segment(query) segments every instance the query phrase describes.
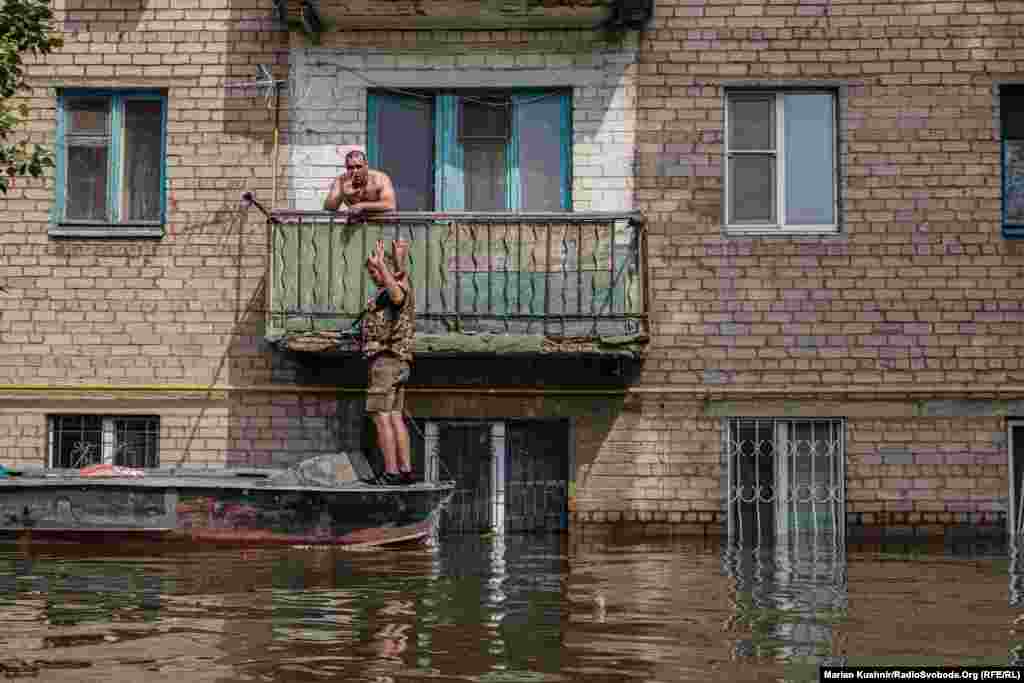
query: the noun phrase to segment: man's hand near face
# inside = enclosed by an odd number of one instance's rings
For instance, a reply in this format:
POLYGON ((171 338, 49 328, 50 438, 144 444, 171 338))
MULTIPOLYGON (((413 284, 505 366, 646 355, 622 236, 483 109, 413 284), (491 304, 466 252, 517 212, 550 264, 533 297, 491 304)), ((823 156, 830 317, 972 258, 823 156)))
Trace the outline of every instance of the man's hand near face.
POLYGON ((345 173, 335 179, 324 205, 324 210, 337 211, 343 203, 347 206, 348 222, 358 222, 366 219, 367 213, 396 211, 397 207, 392 181, 386 173, 368 168, 365 155, 360 152, 354 152, 346 156, 345 173))

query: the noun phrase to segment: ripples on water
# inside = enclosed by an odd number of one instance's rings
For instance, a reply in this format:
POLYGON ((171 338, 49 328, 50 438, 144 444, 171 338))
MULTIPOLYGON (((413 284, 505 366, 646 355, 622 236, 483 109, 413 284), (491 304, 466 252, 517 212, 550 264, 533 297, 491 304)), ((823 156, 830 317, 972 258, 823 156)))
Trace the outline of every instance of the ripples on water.
POLYGON ((572 541, 559 536, 455 537, 431 547, 357 553, 317 549, 231 550, 143 555, 58 546, 0 546, 0 674, 9 679, 69 681, 362 681, 380 683, 415 681, 543 682, 580 681, 816 681, 819 664, 1024 664, 1024 562, 1005 548, 850 547, 844 553, 810 545, 754 552, 700 539, 630 545, 572 541))

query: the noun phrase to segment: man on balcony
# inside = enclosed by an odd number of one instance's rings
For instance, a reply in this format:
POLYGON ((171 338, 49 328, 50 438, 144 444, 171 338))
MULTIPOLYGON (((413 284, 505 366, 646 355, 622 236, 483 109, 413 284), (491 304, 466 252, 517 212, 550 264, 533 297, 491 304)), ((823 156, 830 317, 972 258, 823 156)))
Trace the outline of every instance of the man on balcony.
POLYGON ((369 168, 365 154, 359 150, 352 150, 345 157, 346 172, 335 179, 324 205, 324 210, 337 211, 343 201, 346 206, 349 222, 365 220, 367 214, 396 211, 395 193, 390 177, 384 172, 369 168))
POLYGON ((404 385, 409 376, 415 327, 415 306, 411 284, 405 270, 409 244, 402 239, 392 242, 392 253, 385 253, 384 240, 379 240, 365 264, 371 278, 378 288, 376 295, 368 301, 363 318, 363 351, 369 362, 369 379, 366 409, 373 419, 385 464, 385 472, 376 479, 376 483, 387 485, 408 485, 414 480, 411 470, 409 434, 404 421, 404 385))

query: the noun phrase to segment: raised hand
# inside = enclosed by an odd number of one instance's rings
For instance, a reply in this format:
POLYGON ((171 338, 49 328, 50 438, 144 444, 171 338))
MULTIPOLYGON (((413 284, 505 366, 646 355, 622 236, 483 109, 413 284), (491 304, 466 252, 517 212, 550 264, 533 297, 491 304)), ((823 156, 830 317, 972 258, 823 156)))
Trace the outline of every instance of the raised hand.
POLYGON ((384 241, 379 239, 376 243, 374 248, 368 258, 368 263, 372 266, 379 270, 384 270, 385 266, 384 259, 384 241))
POLYGON ((406 258, 410 249, 410 245, 408 241, 403 239, 397 239, 392 242, 392 255, 396 265, 399 270, 404 271, 407 264, 406 258))

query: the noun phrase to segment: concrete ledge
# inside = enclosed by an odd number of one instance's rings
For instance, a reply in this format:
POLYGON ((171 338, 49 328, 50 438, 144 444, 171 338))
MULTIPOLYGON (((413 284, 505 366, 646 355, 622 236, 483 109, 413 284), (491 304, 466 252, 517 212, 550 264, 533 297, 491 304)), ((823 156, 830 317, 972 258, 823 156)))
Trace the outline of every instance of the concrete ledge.
POLYGON ((569 512, 570 533, 583 535, 626 540, 639 537, 684 536, 709 537, 721 538, 727 535, 727 526, 724 514, 716 511, 603 511, 569 512))
MULTIPOLYGON (((646 348, 648 337, 642 334, 624 336, 592 337, 562 337, 547 335, 465 334, 454 333, 450 334, 417 334, 413 346, 415 356, 512 355, 585 355, 639 357, 646 348)), ((297 334, 287 334, 272 330, 267 337, 268 341, 287 351, 323 354, 329 353, 346 354, 359 353, 358 340, 354 335, 336 332, 321 332, 297 334)))
POLYGON ((961 524, 946 525, 936 524, 911 524, 885 527, 877 526, 855 526, 847 528, 847 540, 851 543, 905 543, 934 542, 955 543, 979 540, 994 540, 1005 539, 1007 531, 1005 524, 983 524, 979 525, 961 524))
POLYGON ((603 523, 570 521, 569 534, 590 538, 625 540, 656 537, 697 537, 720 538, 727 536, 726 527, 718 524, 647 522, 631 522, 603 523))

